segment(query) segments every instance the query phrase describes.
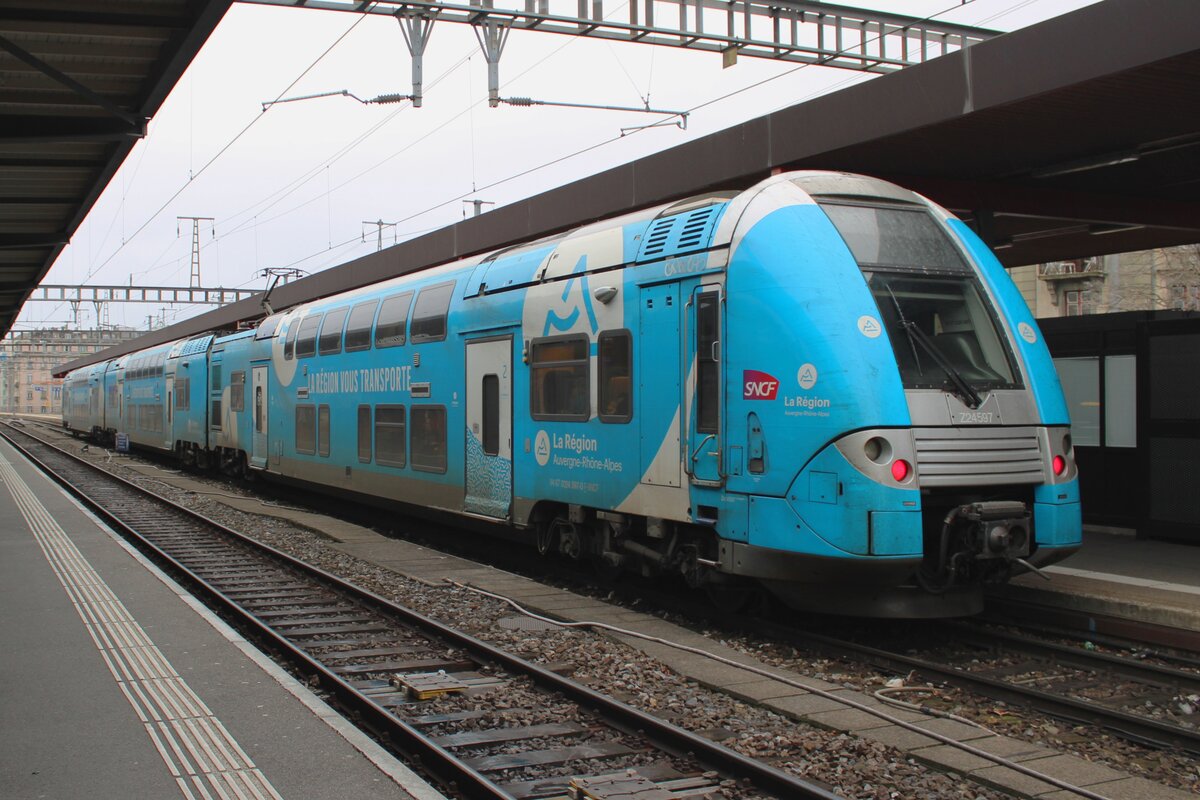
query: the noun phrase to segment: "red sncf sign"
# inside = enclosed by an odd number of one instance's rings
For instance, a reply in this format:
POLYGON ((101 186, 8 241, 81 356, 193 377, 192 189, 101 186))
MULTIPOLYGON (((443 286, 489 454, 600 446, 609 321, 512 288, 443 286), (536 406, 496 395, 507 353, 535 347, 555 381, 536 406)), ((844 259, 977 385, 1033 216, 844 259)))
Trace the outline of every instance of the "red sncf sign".
POLYGON ((743 370, 743 399, 750 400, 775 400, 780 381, 769 374, 755 370, 743 370))

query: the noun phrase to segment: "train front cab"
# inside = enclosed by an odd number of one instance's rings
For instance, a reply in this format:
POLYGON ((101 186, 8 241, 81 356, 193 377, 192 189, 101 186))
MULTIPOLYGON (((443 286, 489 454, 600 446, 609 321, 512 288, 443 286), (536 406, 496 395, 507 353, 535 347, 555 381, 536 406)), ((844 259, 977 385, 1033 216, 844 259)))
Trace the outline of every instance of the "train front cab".
POLYGON ((722 570, 760 579, 793 605, 851 614, 895 616, 938 616, 973 613, 982 607, 982 586, 1028 568, 1062 559, 1079 546, 1081 526, 1066 407, 1046 348, 1024 302, 999 263, 967 228, 914 194, 877 180, 802 173, 770 180, 726 216, 740 220, 728 273, 721 439, 724 492, 706 493, 719 515, 722 570))

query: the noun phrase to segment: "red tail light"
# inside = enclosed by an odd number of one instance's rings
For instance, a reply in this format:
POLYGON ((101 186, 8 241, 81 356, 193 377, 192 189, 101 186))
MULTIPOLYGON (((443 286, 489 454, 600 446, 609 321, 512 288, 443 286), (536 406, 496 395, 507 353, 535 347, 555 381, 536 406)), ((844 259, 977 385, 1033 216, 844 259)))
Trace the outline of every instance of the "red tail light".
POLYGON ((1065 472, 1067 467, 1067 463, 1064 457, 1060 455, 1055 455, 1052 460, 1052 467, 1053 471, 1056 476, 1062 476, 1065 472))
POLYGON ((898 482, 902 482, 907 479, 911 472, 911 467, 909 463, 902 459, 897 459, 892 463, 891 470, 894 479, 898 482))

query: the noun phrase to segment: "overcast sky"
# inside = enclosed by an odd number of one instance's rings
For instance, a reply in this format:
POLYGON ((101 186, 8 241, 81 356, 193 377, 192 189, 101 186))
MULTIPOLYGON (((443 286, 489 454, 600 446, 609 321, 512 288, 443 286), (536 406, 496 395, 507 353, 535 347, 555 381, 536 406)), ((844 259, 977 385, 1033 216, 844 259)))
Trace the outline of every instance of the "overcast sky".
MULTIPOLYGON (((383 219, 385 245, 461 220, 466 197, 502 205, 871 77, 849 71, 744 58, 725 70, 718 54, 520 31, 512 32, 500 62, 500 95, 579 103, 691 110, 686 131, 671 125, 620 136, 621 129, 664 119, 640 113, 554 108, 487 108, 487 67, 469 25, 435 24, 424 61, 425 104, 364 105, 342 96, 263 106, 264 100, 344 90, 363 98, 411 91, 410 58, 398 23, 385 17, 235 4, 194 61, 45 279, 46 284, 189 285, 192 223, 177 223, 177 216, 214 217, 201 228, 201 279, 205 287, 262 288, 264 267, 293 267, 312 274, 375 250, 378 228, 362 221, 383 219)), ((865 0, 851 5, 1009 31, 1088 5, 1091 0, 865 0)), ((200 306, 161 309, 146 304, 113 304, 106 322, 144 328, 150 314, 169 324, 208 309, 200 306)), ((72 323, 69 305, 34 301, 26 304, 15 329, 72 323)), ((83 303, 80 325, 95 327, 95 310, 83 303)), ((627 17, 626 5, 606 0, 606 14, 627 17)))

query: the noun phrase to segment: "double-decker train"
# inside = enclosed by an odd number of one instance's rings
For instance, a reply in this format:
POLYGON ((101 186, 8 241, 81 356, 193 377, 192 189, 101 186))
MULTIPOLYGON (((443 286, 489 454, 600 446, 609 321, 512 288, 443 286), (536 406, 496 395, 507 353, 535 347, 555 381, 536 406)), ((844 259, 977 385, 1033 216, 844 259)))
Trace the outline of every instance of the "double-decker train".
POLYGON ((289 481, 367 501, 403 505, 495 522, 537 549, 650 575, 673 573, 726 599, 761 585, 793 606, 854 615, 924 616, 972 613, 981 607, 983 585, 1068 556, 1082 542, 1079 494, 1066 405, 1052 362, 1026 304, 1000 264, 968 227, 919 195, 880 180, 842 173, 794 172, 772 177, 744 191, 701 196, 580 227, 570 232, 415 272, 268 315, 254 330, 189 337, 76 370, 65 379, 64 426, 104 438, 123 433, 136 446, 173 453, 185 463, 289 481))

